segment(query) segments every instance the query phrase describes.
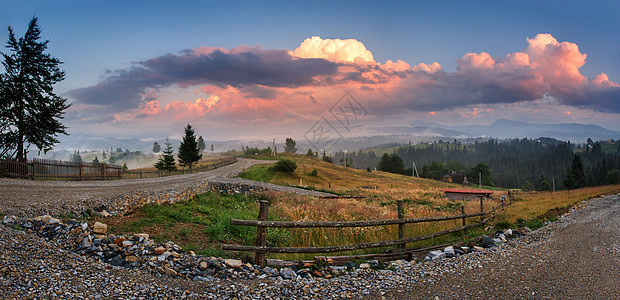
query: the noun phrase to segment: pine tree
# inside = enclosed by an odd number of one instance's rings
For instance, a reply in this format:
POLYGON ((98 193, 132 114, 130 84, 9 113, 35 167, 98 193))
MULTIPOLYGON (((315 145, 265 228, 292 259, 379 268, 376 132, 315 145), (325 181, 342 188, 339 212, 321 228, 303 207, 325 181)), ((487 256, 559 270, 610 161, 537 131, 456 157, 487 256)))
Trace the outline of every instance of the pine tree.
POLYGON ((170 142, 168 138, 166 138, 166 140, 165 144, 166 148, 163 150, 163 154, 160 158, 154 165, 157 169, 170 171, 176 170, 175 161, 173 154, 173 149, 170 142))
POLYGON ((96 155, 92 162, 94 164, 99 164, 99 161, 96 155))
POLYGON ((108 158, 106 156, 105 149, 103 152, 102 158, 103 156, 103 160, 104 159, 108 158))
POLYGON ((67 134, 66 127, 60 121, 70 104, 66 103, 67 99, 60 97, 53 92, 53 86, 65 79, 65 73, 58 67, 62 62, 58 59, 45 52, 49 41, 39 41, 41 32, 36 17, 33 17, 24 36, 16 40, 12 27, 8 26, 9 36, 7 47, 10 53, 2 53, 5 73, 0 74, 0 157, 4 156, 22 161, 27 159, 27 149, 32 145, 45 152, 51 150, 58 141, 57 134, 67 134))
POLYGON ((214 150, 214 146, 215 145, 211 144, 210 149, 210 150, 213 154, 214 150))
POLYGON ((202 157, 202 155, 198 146, 194 132, 194 131, 189 123, 185 128, 185 133, 179 147, 178 156, 179 161, 180 165, 185 166, 189 166, 190 171, 194 163, 199 161, 202 157))
POLYGON ((199 136, 198 140, 198 144, 199 152, 202 153, 206 148, 205 141, 204 141, 202 136, 199 136))
POLYGON ((285 143, 284 153, 295 153, 299 150, 298 149, 296 146, 296 142, 291 138, 286 138, 285 143))

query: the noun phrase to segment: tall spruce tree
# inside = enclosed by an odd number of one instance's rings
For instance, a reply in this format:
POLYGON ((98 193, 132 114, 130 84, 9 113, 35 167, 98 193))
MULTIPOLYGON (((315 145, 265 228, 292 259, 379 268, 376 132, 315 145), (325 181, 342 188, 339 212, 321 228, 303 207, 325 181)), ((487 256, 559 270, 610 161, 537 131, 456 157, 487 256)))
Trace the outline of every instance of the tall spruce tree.
POLYGON ((163 154, 160 158, 154 165, 157 169, 170 171, 176 170, 175 161, 173 154, 173 149, 170 142, 168 138, 166 138, 166 140, 165 144, 166 148, 163 150, 163 154))
POLYGON ((189 123, 185 128, 185 133, 181 142, 178 153, 178 157, 180 165, 184 166, 188 166, 191 171, 192 165, 197 162, 202 158, 202 154, 200 154, 200 150, 198 146, 198 143, 194 134, 194 130, 189 123))
POLYGON ((298 149, 296 146, 296 141, 295 141, 291 138, 286 138, 285 141, 284 153, 295 153, 299 150, 298 149))
POLYGON ((66 99, 55 94, 52 86, 65 79, 65 73, 58 67, 62 63, 59 59, 45 53, 49 40, 41 41, 41 30, 37 22, 37 18, 33 17, 30 21, 25 35, 17 40, 12 27, 8 27, 9 35, 6 47, 8 52, 2 52, 5 73, 0 74, 0 157, 15 158, 22 161, 27 159, 27 149, 33 145, 40 151, 46 152, 52 149, 55 144, 59 142, 57 134, 67 134, 66 127, 60 121, 63 117, 65 110, 70 107, 66 99))

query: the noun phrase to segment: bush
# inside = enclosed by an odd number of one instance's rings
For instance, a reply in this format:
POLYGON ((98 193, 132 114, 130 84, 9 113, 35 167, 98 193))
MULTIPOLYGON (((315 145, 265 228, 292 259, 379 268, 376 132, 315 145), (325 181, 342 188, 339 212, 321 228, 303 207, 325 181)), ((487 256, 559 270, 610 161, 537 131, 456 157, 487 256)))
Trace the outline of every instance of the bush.
POLYGON ((318 176, 318 172, 316 168, 314 168, 309 174, 308 172, 308 176, 318 177, 316 176, 318 176))
POLYGON ((290 160, 286 159, 281 159, 281 160, 277 162, 274 166, 270 167, 270 170, 273 171, 282 172, 286 173, 293 174, 297 167, 296 163, 290 160))

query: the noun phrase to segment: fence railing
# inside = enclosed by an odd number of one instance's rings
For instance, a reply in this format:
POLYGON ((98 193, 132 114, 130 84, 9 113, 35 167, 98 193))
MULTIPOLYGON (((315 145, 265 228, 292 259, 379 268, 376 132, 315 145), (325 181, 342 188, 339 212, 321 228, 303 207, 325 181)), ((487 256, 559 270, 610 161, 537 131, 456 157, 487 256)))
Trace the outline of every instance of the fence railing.
POLYGON ((114 165, 110 165, 103 163, 94 163, 74 162, 44 159, 36 158, 28 161, 0 160, 0 175, 4 177, 19 178, 25 178, 39 180, 70 179, 80 180, 109 179, 120 179, 122 170, 121 166, 114 165))
POLYGON ((193 173, 211 170, 236 162, 237 158, 233 156, 227 156, 213 163, 210 163, 189 169, 184 169, 172 171, 152 170, 135 170, 123 171, 121 166, 102 163, 90 163, 53 160, 35 158, 27 161, 20 161, 0 159, 0 177, 21 178, 39 180, 98 180, 140 178, 150 178, 193 173))
POLYGON ((185 169, 178 169, 173 171, 157 170, 130 170, 122 172, 122 178, 126 179, 145 178, 151 178, 167 176, 187 174, 207 171, 219 168, 238 161, 236 156, 227 156, 226 157, 222 157, 222 159, 215 162, 202 165, 194 167, 190 170, 189 168, 185 169))
MULTIPOLYGON (((257 238, 255 246, 223 244, 221 249, 237 251, 255 252, 256 263, 265 266, 265 253, 325 253, 385 247, 390 246, 399 246, 398 252, 403 253, 406 243, 426 240, 476 227, 484 224, 512 202, 512 197, 506 202, 502 197, 500 205, 486 212, 484 210, 483 197, 480 197, 480 212, 465 214, 463 205, 461 209, 461 214, 448 216, 412 218, 404 218, 404 200, 398 200, 398 219, 358 221, 329 222, 321 221, 290 222, 278 221, 268 221, 268 215, 269 201, 261 201, 258 220, 244 220, 232 219, 229 224, 233 225, 250 226, 257 227, 257 238), (340 228, 347 227, 385 226, 388 225, 398 225, 398 239, 366 243, 323 247, 266 247, 267 228, 287 228, 336 227, 340 228), (444 221, 462 219, 462 226, 423 235, 405 237, 405 225, 415 223, 444 221), (474 223, 466 224, 466 219, 480 217, 474 223)), ((407 249, 412 252, 416 249, 407 249)), ((373 256, 382 256, 378 254, 373 256)))

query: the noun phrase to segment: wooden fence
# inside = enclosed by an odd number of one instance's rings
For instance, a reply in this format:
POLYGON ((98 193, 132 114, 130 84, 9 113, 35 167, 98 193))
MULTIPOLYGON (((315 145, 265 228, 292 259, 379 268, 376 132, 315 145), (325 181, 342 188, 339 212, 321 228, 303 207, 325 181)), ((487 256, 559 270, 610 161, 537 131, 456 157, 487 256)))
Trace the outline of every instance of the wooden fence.
POLYGON ((233 156, 227 156, 215 162, 202 165, 195 167, 191 169, 178 169, 173 171, 155 170, 130 170, 122 172, 122 178, 126 179, 145 178, 151 178, 167 176, 174 175, 178 175, 202 172, 215 169, 237 162, 237 157, 233 156))
POLYGON ((91 163, 75 162, 41 159, 36 158, 28 161, 0 160, 0 175, 4 177, 19 178, 25 178, 37 180, 74 179, 74 180, 115 179, 120 179, 122 175, 122 170, 121 166, 114 165, 110 165, 103 163, 91 163))
POLYGON ((185 169, 170 171, 153 170, 151 171, 135 170, 123 171, 121 166, 102 163, 83 163, 64 161, 41 159, 36 158, 25 162, 12 160, 0 160, 0 177, 23 178, 38 180, 106 180, 111 179, 150 178, 193 173, 211 170, 236 162, 237 158, 233 156, 227 156, 216 162, 203 165, 196 167, 191 170, 185 169))
MULTIPOLYGON (((400 246, 394 253, 386 256, 399 256, 406 252, 414 252, 421 249, 404 249, 407 243, 430 239, 480 226, 484 224, 512 202, 512 197, 506 202, 503 197, 500 205, 486 212, 484 210, 483 197, 480 197, 480 212, 464 214, 464 207, 461 207, 461 214, 448 216, 413 218, 404 218, 404 200, 398 200, 398 219, 332 222, 316 221, 296 222, 268 221, 268 215, 269 201, 261 201, 258 220, 242 220, 234 219, 230 220, 231 225, 252 226, 257 227, 257 238, 255 246, 235 245, 226 244, 222 245, 222 249, 226 250, 255 252, 256 263, 265 266, 265 253, 325 253, 394 246, 400 246), (266 247, 267 228, 286 228, 335 227, 339 228, 350 227, 384 226, 386 225, 398 225, 398 239, 383 241, 337 246, 321 247, 266 247), (410 237, 405 237, 405 225, 415 223, 444 221, 462 219, 462 226, 428 234, 410 237), (467 224, 466 219, 478 217, 474 223, 467 224)), ((366 257, 380 257, 387 255, 378 254, 366 255, 366 257)))

